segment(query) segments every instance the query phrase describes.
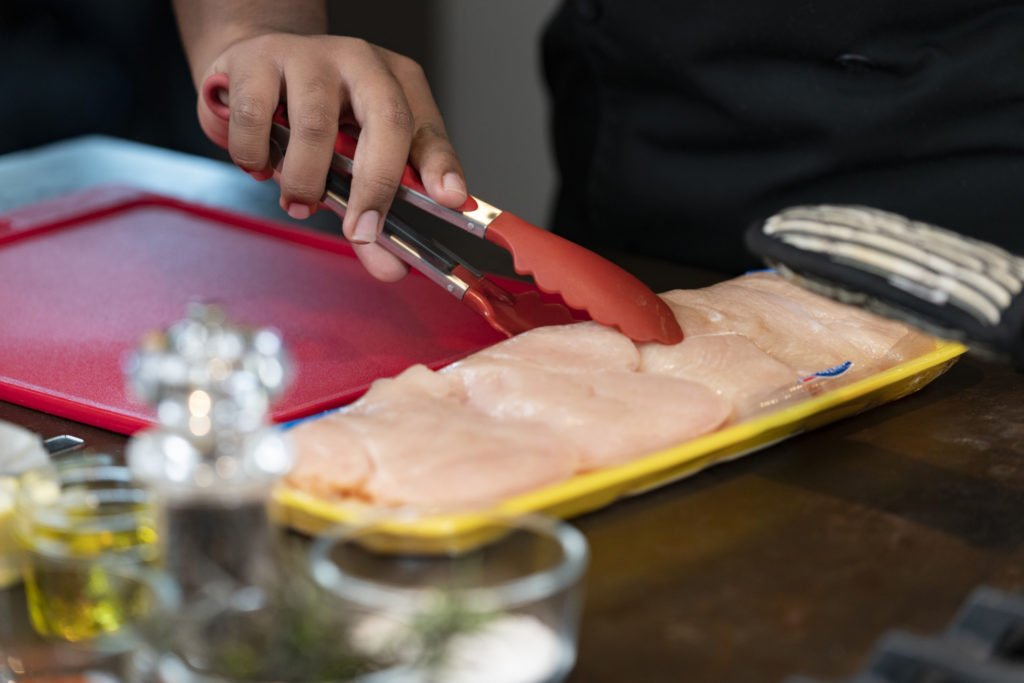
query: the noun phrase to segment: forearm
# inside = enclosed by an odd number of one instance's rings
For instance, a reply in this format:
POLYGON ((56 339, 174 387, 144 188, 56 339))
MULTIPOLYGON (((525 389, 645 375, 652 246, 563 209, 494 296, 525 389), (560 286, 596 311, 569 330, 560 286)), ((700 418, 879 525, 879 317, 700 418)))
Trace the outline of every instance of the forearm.
POLYGON ((241 40, 262 34, 279 32, 309 35, 327 33, 326 0, 172 0, 194 81, 198 84, 215 58, 231 45, 241 40))

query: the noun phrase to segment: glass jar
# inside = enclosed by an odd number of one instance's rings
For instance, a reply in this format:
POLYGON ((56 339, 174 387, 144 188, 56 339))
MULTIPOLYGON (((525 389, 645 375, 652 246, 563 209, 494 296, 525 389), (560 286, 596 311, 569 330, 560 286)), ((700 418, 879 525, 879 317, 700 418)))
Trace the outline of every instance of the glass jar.
POLYGON ((48 466, 48 458, 41 439, 35 434, 16 425, 0 421, 0 591, 15 584, 20 580, 20 562, 18 558, 19 551, 14 534, 15 502, 20 480, 23 473, 48 466))
POLYGON ((92 640, 118 631, 144 607, 138 582, 121 580, 125 567, 150 565, 156 560, 156 537, 152 509, 147 492, 137 486, 126 467, 85 465, 61 468, 59 479, 43 472, 30 472, 23 475, 21 488, 18 494, 15 525, 18 542, 23 550, 22 571, 29 614, 33 628, 41 635, 75 642, 92 640))
POLYGON ((17 477, 0 475, 0 591, 16 584, 20 580, 19 555, 18 545, 15 539, 14 528, 15 499, 18 486, 17 477))

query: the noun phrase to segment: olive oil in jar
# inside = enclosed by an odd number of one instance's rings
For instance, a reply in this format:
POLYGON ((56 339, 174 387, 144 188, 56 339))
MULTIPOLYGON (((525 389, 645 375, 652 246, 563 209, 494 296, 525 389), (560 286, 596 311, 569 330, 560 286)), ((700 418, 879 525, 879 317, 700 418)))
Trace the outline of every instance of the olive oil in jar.
POLYGON ((50 464, 44 445, 38 435, 11 423, 0 421, 0 590, 16 584, 20 581, 20 565, 19 548, 16 542, 14 527, 16 498, 20 479, 23 474, 30 471, 48 468, 50 464))
POLYGON ((115 632, 145 612, 148 594, 125 569, 152 563, 156 560, 156 534, 147 494, 140 489, 109 483, 109 470, 122 468, 96 468, 90 481, 63 488, 56 482, 41 482, 28 488, 19 501, 18 537, 23 549, 23 578, 31 623, 38 634, 74 641, 89 640, 115 632))
POLYGON ((14 499, 17 485, 14 477, 7 477, 0 475, 0 590, 17 583, 20 579, 18 548, 14 532, 14 499))

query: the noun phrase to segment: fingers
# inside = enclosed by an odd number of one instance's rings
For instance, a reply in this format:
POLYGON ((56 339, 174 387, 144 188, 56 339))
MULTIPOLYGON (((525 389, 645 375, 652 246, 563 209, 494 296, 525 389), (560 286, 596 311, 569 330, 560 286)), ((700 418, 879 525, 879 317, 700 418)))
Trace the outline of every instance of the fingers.
POLYGON ((428 192, 434 200, 447 207, 458 208, 467 200, 467 193, 463 168, 448 137, 442 117, 434 99, 422 68, 414 61, 398 54, 384 51, 385 59, 404 92, 414 117, 414 131, 409 158, 410 163, 417 169, 428 192))
POLYGON ((384 282, 394 282, 403 278, 408 273, 408 268, 405 263, 376 243, 369 244, 352 244, 353 248, 363 267, 375 278, 384 282))
POLYGON ((281 188, 280 205, 294 218, 307 218, 321 202, 339 125, 355 124, 359 137, 343 230, 366 269, 375 277, 388 281, 400 279, 408 270, 399 259, 375 243, 408 162, 419 171, 429 196, 442 205, 458 209, 467 199, 463 169, 445 131, 444 123, 422 69, 414 61, 353 38, 272 34, 237 43, 224 52, 211 67, 211 72, 227 74, 230 121, 225 123, 200 102, 199 123, 210 138, 227 148, 234 163, 261 180, 271 176, 269 149, 272 120, 279 103, 286 98, 290 130, 289 143, 278 178, 281 188))
POLYGON ((340 77, 335 69, 327 62, 305 60, 286 63, 284 74, 290 131, 289 141, 280 178, 281 190, 280 202, 282 207, 293 219, 305 219, 316 209, 324 192, 326 179, 334 149, 342 106, 340 77))
POLYGON ((353 113, 362 128, 354 159, 353 174, 348 210, 343 225, 344 234, 355 244, 369 244, 376 239, 401 179, 409 154, 413 130, 413 115, 401 87, 372 47, 366 44, 360 44, 353 47, 359 57, 352 60, 344 77, 351 99, 353 113))
POLYGON ((201 130, 213 143, 222 148, 227 149, 229 144, 228 139, 229 124, 211 111, 204 101, 201 95, 197 101, 197 114, 201 130))
POLYGON ((268 161, 270 125, 280 98, 281 84, 281 73, 275 65, 267 62, 256 62, 232 70, 229 94, 230 122, 228 129, 228 151, 234 163, 256 177, 264 179, 271 175, 268 161))

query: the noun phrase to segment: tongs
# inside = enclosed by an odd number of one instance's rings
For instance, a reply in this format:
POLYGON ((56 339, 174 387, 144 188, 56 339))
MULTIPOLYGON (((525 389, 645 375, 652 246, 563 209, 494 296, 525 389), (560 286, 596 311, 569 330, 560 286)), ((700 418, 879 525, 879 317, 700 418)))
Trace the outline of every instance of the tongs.
MULTIPOLYGON (((470 195, 459 209, 447 209, 430 198, 415 169, 407 165, 395 200, 416 208, 509 251, 516 273, 532 276, 537 288, 546 293, 559 295, 568 306, 587 313, 595 321, 612 326, 635 341, 671 344, 680 342, 684 335, 670 308, 643 283, 617 265, 580 246, 470 195)), ((536 291, 512 294, 492 281, 438 241, 418 231, 390 212, 386 217, 379 244, 482 315, 492 327, 509 336, 537 327, 573 322, 573 311, 561 304, 544 301, 536 291)), ((342 217, 346 212, 357 139, 339 131, 322 204, 342 217)), ((291 136, 284 107, 279 107, 271 128, 271 163, 278 172, 291 136)), ((228 88, 227 74, 214 74, 203 85, 203 101, 216 116, 227 121, 231 113, 219 95, 228 88)))

